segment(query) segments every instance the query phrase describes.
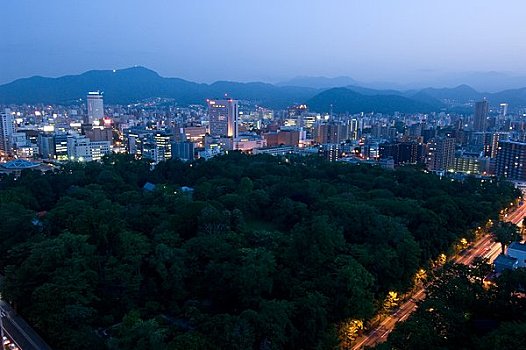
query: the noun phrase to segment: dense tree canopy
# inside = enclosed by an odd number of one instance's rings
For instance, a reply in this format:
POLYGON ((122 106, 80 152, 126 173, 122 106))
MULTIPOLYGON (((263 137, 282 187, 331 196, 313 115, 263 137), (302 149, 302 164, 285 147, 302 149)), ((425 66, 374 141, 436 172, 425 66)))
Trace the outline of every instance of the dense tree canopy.
POLYGON ((407 321, 400 323, 389 337, 387 342, 377 346, 377 349, 432 349, 525 349, 524 337, 526 333, 526 300, 523 293, 526 282, 526 269, 522 268, 514 271, 506 271, 490 285, 484 285, 481 278, 487 274, 492 268, 482 260, 472 266, 452 265, 439 272, 434 284, 428 288, 426 299, 419 304, 417 311, 412 314, 407 321))
POLYGON ((337 343, 335 324, 350 319, 366 320, 373 315, 388 291, 408 289, 416 271, 449 248, 469 230, 489 218, 495 218, 500 210, 518 194, 506 183, 468 179, 463 182, 453 182, 411 168, 389 171, 376 167, 329 163, 313 158, 252 156, 234 153, 209 160, 186 163, 175 160, 158 164, 153 171, 148 163, 122 155, 106 157, 102 163, 72 163, 53 173, 25 171, 17 179, 11 175, 0 177, 0 266, 5 276, 1 294, 58 349, 106 348, 111 349, 149 348, 164 349, 332 349, 337 343), (142 190, 146 181, 156 184, 155 191, 142 190))

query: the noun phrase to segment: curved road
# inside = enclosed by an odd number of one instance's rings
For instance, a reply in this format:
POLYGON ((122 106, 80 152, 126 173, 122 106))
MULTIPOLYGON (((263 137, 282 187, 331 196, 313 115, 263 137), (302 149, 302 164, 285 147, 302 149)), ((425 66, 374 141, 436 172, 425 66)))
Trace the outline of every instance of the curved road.
MULTIPOLYGON (((400 306, 396 312, 387 317, 375 328, 366 335, 357 339, 357 343, 351 347, 352 350, 358 350, 367 347, 371 347, 386 340, 388 335, 394 328, 398 322, 406 320, 417 307, 417 303, 425 298, 425 288, 422 288, 415 292, 412 298, 400 306)), ((488 259, 490 263, 501 253, 501 248, 500 244, 494 242, 491 235, 484 235, 476 241, 472 243, 471 248, 467 249, 465 253, 454 258, 453 261, 459 264, 470 265, 476 257, 483 257, 488 259)), ((517 225, 522 224, 523 217, 526 217, 526 203, 523 204, 504 217, 504 221, 511 222, 517 225)))

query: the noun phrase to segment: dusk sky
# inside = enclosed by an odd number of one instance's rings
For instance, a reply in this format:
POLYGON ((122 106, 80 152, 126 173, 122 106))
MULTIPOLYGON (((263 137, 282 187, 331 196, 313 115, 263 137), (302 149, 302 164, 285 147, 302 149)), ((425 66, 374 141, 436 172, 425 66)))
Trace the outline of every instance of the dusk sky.
POLYGON ((526 26, 523 21, 526 8, 525 0, 395 0, 268 0, 264 1, 242 0, 150 1, 122 0, 96 0, 82 1, 60 0, 5 0, 0 7, 2 15, 0 34, 0 84, 31 75, 56 76, 81 73, 93 69, 110 69, 141 65, 152 69, 164 76, 207 82, 218 80, 259 81, 277 82, 300 75, 319 76, 348 76, 365 81, 396 81, 402 83, 413 82, 454 73, 494 71, 526 76, 526 26))

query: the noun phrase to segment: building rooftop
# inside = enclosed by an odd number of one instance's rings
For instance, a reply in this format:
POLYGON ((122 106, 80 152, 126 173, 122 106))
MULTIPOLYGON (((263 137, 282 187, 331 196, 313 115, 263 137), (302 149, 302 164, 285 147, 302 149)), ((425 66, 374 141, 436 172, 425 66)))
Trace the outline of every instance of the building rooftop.
POLYGON ((514 242, 509 245, 508 250, 511 249, 526 252, 526 244, 518 242, 514 242))
POLYGON ((0 165, 4 168, 14 170, 26 169, 35 168, 41 165, 40 163, 31 162, 26 160, 21 159, 17 159, 2 164, 0 165))
POLYGON ((494 260, 494 264, 498 264, 503 265, 512 266, 517 262, 517 258, 515 258, 502 254, 501 254, 494 260))

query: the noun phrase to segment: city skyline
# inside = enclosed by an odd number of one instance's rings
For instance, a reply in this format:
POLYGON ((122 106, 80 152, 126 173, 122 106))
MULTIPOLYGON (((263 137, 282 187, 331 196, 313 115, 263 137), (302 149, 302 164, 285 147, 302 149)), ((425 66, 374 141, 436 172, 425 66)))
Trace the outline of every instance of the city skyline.
POLYGON ((486 1, 466 1, 460 4, 449 0, 435 4, 426 4, 412 0, 397 1, 395 5, 381 0, 366 3, 335 1, 330 2, 312 1, 307 4, 292 0, 284 4, 271 0, 263 4, 230 0, 219 3, 173 4, 163 1, 154 1, 147 4, 134 1, 125 3, 93 1, 74 8, 62 0, 44 4, 30 0, 22 3, 11 3, 4 5, 6 12, 3 40, 0 44, 4 53, 0 59, 0 84, 31 75, 58 76, 94 69, 115 69, 138 65, 150 67, 165 76, 172 76, 202 82, 222 80, 279 82, 298 76, 349 76, 365 82, 391 81, 408 85, 436 81, 438 85, 452 85, 455 75, 468 76, 482 72, 499 75, 499 79, 516 85, 518 78, 526 73, 520 61, 526 50, 523 40, 526 30, 517 24, 526 5, 518 1, 511 1, 504 6, 486 1), (468 18, 478 18, 475 23, 468 18))

